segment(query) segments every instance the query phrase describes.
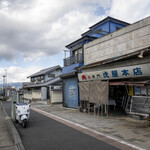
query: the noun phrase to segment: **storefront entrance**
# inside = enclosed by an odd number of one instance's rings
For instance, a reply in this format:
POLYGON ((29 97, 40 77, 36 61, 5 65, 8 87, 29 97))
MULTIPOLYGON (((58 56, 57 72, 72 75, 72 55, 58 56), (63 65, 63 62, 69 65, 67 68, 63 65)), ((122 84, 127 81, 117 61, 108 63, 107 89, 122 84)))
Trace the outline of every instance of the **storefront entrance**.
POLYGON ((112 115, 110 114, 117 115, 123 115, 127 114, 125 112, 127 108, 129 96, 128 93, 128 88, 130 87, 123 85, 110 85, 109 88, 109 114, 112 115))

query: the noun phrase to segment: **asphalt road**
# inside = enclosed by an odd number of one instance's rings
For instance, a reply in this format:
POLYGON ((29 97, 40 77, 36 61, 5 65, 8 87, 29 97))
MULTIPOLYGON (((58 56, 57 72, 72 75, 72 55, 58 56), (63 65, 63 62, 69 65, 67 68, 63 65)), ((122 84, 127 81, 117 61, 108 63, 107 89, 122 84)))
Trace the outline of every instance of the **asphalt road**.
MULTIPOLYGON (((24 128, 19 124, 14 123, 21 137, 24 146, 26 150, 118 150, 118 148, 116 148, 106 143, 92 137, 74 129, 56 121, 45 116, 39 113, 32 111, 31 112, 31 119, 27 127, 28 128, 24 128)), ((11 109, 11 103, 9 102, 4 102, 4 105, 8 114, 9 115, 10 115, 11 109)))

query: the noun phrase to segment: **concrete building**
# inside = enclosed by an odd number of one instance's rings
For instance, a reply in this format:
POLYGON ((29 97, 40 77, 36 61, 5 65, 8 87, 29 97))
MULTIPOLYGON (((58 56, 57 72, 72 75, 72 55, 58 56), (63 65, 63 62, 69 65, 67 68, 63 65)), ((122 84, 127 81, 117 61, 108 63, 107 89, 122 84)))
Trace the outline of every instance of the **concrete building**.
MULTIPOLYGON (((124 28, 120 29, 101 38, 95 40, 84 45, 84 65, 81 69, 82 73, 78 74, 79 79, 80 83, 80 97, 83 102, 86 102, 88 106, 92 103, 103 113, 108 112, 108 108, 113 107, 109 105, 111 105, 119 110, 127 112, 131 114, 144 115, 148 114, 150 103, 150 49, 150 17, 146 17, 148 18, 143 19, 124 28), (102 100, 98 93, 105 93, 105 101, 102 100), (85 93, 88 91, 93 91, 92 95, 85 97, 85 93), (110 89, 104 88, 100 85, 105 84, 110 89), (89 87, 92 87, 96 90, 93 90, 89 87), (84 90, 86 86, 87 91, 84 90)), ((86 109, 89 109, 85 104, 86 109)))
MULTIPOLYGON (((63 80, 63 106, 67 107, 76 108, 78 107, 80 103, 79 94, 78 82, 77 73, 75 68, 77 68, 84 65, 84 59, 86 59, 86 64, 87 62, 87 60, 85 56, 84 55, 84 45, 102 37, 128 25, 130 25, 127 23, 116 19, 114 18, 108 17, 104 19, 90 27, 88 31, 82 34, 81 33, 81 38, 67 45, 66 46, 66 47, 69 51, 70 56, 64 59, 64 66, 62 69, 62 73, 61 77, 63 80)), ((65 52, 66 54, 66 49, 65 52)))

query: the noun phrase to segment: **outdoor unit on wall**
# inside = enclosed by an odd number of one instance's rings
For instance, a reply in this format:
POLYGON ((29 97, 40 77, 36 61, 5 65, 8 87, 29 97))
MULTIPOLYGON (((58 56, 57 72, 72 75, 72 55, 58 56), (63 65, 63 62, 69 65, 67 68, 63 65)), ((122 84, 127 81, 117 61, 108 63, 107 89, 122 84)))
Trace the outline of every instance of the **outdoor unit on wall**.
POLYGON ((33 78, 31 78, 31 82, 35 82, 36 80, 33 78))

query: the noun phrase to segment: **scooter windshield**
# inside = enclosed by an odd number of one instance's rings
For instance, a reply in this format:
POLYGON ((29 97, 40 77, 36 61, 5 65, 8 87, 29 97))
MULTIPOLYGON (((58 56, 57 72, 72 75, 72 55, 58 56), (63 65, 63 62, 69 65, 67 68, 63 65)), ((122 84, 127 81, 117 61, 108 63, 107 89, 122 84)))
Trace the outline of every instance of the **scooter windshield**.
POLYGON ((20 106, 24 105, 28 105, 28 103, 17 103, 16 105, 20 106))

